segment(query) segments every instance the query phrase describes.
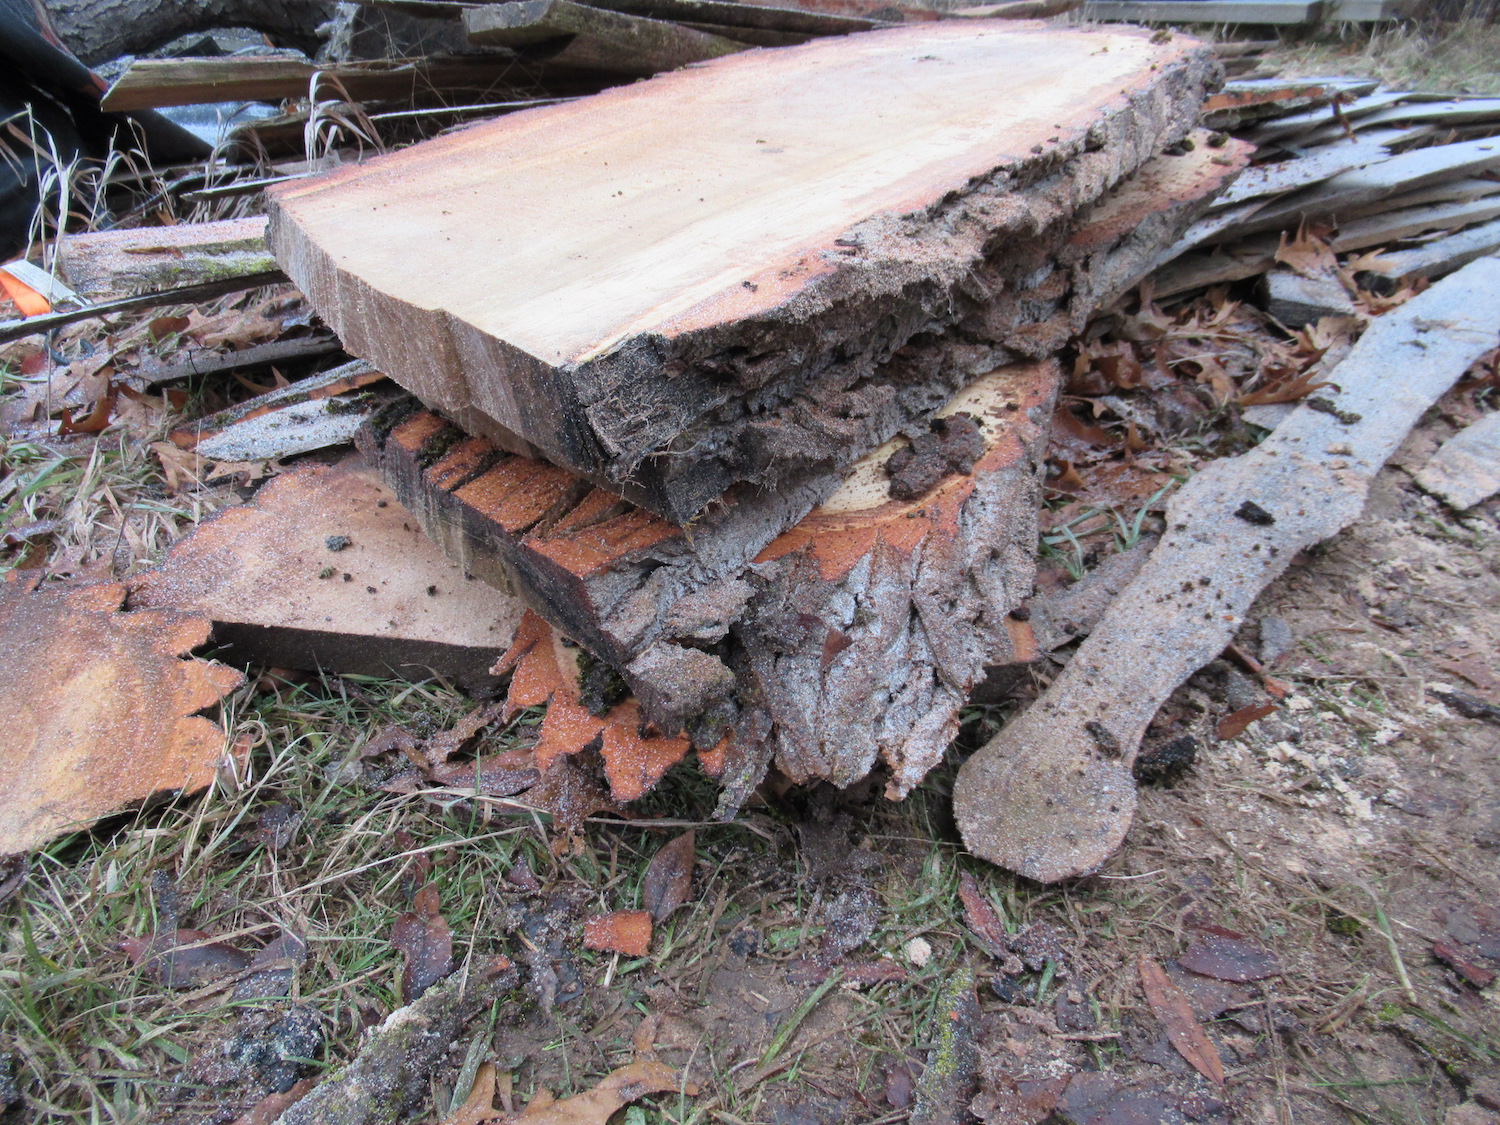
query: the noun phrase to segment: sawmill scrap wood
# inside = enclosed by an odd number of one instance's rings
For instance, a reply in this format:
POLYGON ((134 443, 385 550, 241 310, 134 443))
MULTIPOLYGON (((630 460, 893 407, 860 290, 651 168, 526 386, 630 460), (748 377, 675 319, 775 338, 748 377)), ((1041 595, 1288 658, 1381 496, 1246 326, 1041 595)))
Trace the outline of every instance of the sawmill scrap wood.
POLYGON ((1417 277, 1440 277, 1479 258, 1500 252, 1500 222, 1491 222, 1433 240, 1412 249, 1382 253, 1378 261, 1369 267, 1369 271, 1393 280, 1402 281, 1417 277))
POLYGON ((594 0, 590 7, 681 23, 699 23, 721 27, 803 34, 810 36, 838 35, 877 28, 888 22, 858 16, 836 15, 801 9, 717 0, 594 0))
MULTIPOLYGON (((469 438, 441 417, 424 411, 398 421, 395 414, 361 433, 359 443, 411 511, 466 571, 504 586, 513 579, 533 607, 602 659, 619 669, 659 727, 674 732, 698 705, 713 711, 725 688, 723 670, 702 659, 695 647, 718 643, 742 608, 749 589, 736 577, 755 555, 837 486, 841 477, 825 473, 785 492, 740 488, 685 530, 545 462, 503 453, 483 438, 469 438)), ((1007 317, 1009 333, 1025 332, 1041 344, 1060 348, 1097 308, 1121 295, 1151 270, 1165 248, 1245 161, 1249 149, 1232 141, 1213 148, 1203 132, 1191 153, 1158 156, 1092 210, 1088 220, 1059 253, 1049 298, 1036 287, 1019 306, 1011 292, 996 294, 991 315, 1007 317)), ((895 361, 922 375, 933 391, 963 385, 995 365, 993 352, 954 339, 936 338, 909 346, 895 361)), ((707 727, 696 737, 717 740, 707 727)))
POLYGON ((764 29, 746 28, 681 21, 677 21, 680 26, 720 36, 748 46, 760 46, 773 47, 797 45, 806 42, 815 36, 800 32, 788 32, 764 29))
POLYGON ((1358 207, 1442 181, 1468 178, 1500 168, 1500 138, 1481 138, 1400 153, 1335 176, 1315 186, 1271 203, 1234 231, 1238 235, 1280 228, 1293 228, 1305 217, 1337 216, 1344 208, 1358 207))
POLYGON ((223 510, 174 545, 161 565, 130 580, 130 606, 167 608, 201 615, 214 621, 214 638, 236 662, 328 672, 424 679, 438 674, 472 690, 492 689, 498 680, 488 671, 511 642, 523 608, 514 597, 468 576, 422 533, 421 527, 363 461, 353 456, 334 466, 304 464, 273 479, 248 504, 223 510))
POLYGON ((499 54, 360 61, 325 65, 305 60, 231 56, 210 58, 136 59, 104 96, 105 110, 120 111, 226 101, 307 98, 313 76, 357 101, 406 101, 429 92, 481 91, 493 93, 496 87, 525 88, 555 76, 547 69, 520 63, 514 54, 499 54))
POLYGON ((1500 413, 1491 413, 1472 423, 1446 442, 1414 475, 1415 480, 1425 490, 1439 497, 1455 509, 1462 510, 1479 503, 1500 490, 1500 413))
POLYGON ((973 853, 1027 877, 1048 882, 1092 872, 1121 845, 1137 801, 1131 767, 1146 728, 1160 706, 1187 677, 1224 650, 1262 589, 1288 566, 1298 552, 1334 534, 1360 516, 1370 481, 1424 413, 1474 362, 1500 343, 1500 260, 1483 258, 1375 321, 1329 377, 1341 388, 1333 398, 1342 417, 1300 405, 1264 442, 1246 454, 1210 463, 1168 503, 1165 534, 1150 559, 1046 691, 962 766, 954 790, 954 810, 966 845, 973 853))
POLYGON ((265 218, 257 216, 249 218, 76 234, 60 233, 57 244, 57 269, 78 294, 93 299, 122 296, 223 278, 236 273, 249 274, 278 269, 265 242, 265 218))
POLYGON ((208 437, 220 433, 230 426, 302 403, 333 398, 385 381, 385 376, 366 361, 356 360, 338 366, 324 372, 253 397, 226 409, 180 425, 169 432, 169 437, 180 449, 191 450, 208 437))
POLYGON ((478 45, 512 47, 530 61, 545 61, 549 66, 641 77, 744 50, 742 43, 668 22, 591 7, 571 0, 513 0, 507 3, 488 4, 465 11, 464 25, 469 41, 478 45))
POLYGON ((224 730, 198 713, 215 705, 244 680, 239 671, 211 661, 185 658, 208 639, 210 624, 205 617, 167 610, 119 613, 126 588, 117 584, 32 589, 23 581, 0 582, 0 631, 6 639, 6 657, 0 661, 0 712, 6 716, 7 734, 0 748, 0 855, 24 853, 63 833, 80 830, 127 806, 167 791, 193 791, 211 784, 228 754, 224 730))
POLYGON ((1247 170, 1215 202, 1215 208, 1230 207, 1245 201, 1288 192, 1326 181, 1337 175, 1386 158, 1390 154, 1383 143, 1376 141, 1357 139, 1337 142, 1322 147, 1305 155, 1271 163, 1261 164, 1247 170))
MULTIPOLYGON (((271 188, 271 247, 353 354, 365 357, 467 430, 519 451, 528 447, 665 517, 684 523, 739 480, 778 490, 803 473, 838 470, 912 419, 911 398, 930 411, 923 387, 870 383, 872 370, 916 334, 936 332, 962 319, 995 292, 1018 289, 1068 237, 1073 216, 1190 127, 1212 62, 1206 48, 1180 36, 1161 44, 1139 29, 1070 29, 1013 23, 949 20, 734 55, 564 105, 529 110, 321 176, 271 188)), ((1048 354, 1026 339, 1025 354, 1048 354)))
MULTIPOLYGON (((1005 647, 1007 616, 1032 591, 1042 462, 1061 368, 1050 360, 993 371, 962 392, 941 412, 966 437, 976 429, 982 452, 965 473, 932 466, 942 477, 928 489, 896 499, 903 477, 889 475, 890 458, 907 444, 893 442, 863 458, 833 497, 760 553, 747 577, 755 592, 735 628, 735 659, 750 690, 741 692, 742 707, 764 710, 767 722, 745 721, 740 729, 766 729, 771 761, 797 783, 825 779, 842 788, 868 774, 879 759, 891 768, 886 796, 900 800, 938 763, 957 732, 959 715, 993 653, 1005 647)), ((938 458, 957 438, 936 428, 920 458, 938 458)))
POLYGON ((186 357, 169 364, 163 364, 149 356, 130 373, 151 386, 183 379, 235 372, 248 372, 263 367, 278 365, 285 371, 287 365, 342 354, 342 347, 338 340, 330 335, 313 335, 257 344, 238 350, 189 349, 186 357))

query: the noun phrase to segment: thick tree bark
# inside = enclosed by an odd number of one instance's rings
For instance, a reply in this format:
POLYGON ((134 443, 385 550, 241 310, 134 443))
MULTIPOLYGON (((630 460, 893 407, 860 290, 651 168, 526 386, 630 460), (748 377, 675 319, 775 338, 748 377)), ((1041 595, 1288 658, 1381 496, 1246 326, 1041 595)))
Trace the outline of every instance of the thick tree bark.
POLYGON ((187 33, 218 28, 247 27, 269 35, 279 44, 315 53, 320 41, 316 30, 332 16, 336 4, 312 0, 102 0, 45 0, 44 6, 62 42, 85 63, 93 65, 124 55, 144 53, 187 33))

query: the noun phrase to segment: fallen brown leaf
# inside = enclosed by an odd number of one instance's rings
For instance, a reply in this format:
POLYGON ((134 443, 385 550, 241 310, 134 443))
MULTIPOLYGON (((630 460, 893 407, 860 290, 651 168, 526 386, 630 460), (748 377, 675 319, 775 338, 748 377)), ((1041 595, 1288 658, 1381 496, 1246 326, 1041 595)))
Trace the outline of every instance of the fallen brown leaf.
POLYGON ((966 871, 960 874, 959 893, 964 909, 966 924, 985 950, 993 957, 1006 957, 1009 952, 1008 936, 1004 926, 994 908, 983 895, 974 877, 966 871))
POLYGON ((189 928, 154 934, 146 938, 125 938, 120 943, 120 948, 143 975, 168 988, 181 989, 197 988, 243 971, 253 963, 254 955, 222 942, 213 941, 210 933, 189 928))
POLYGON ((690 1085, 685 1087, 672 1069, 657 1061, 640 1060, 611 1072, 596 1087, 579 1095, 538 1105, 536 1099, 518 1115, 508 1120, 517 1125, 604 1125, 616 1111, 648 1094, 682 1090, 687 1093, 697 1093, 690 1085))
POLYGON ((643 904, 657 923, 663 921, 686 902, 691 894, 696 842, 695 831, 689 830, 666 844, 657 852, 648 866, 644 877, 642 898, 643 904))
POLYGON ((442 1125, 479 1125, 483 1122, 492 1120, 498 1115, 493 1105, 497 1082, 495 1066, 487 1062, 480 1065, 476 1073, 469 1095, 461 1105, 442 1121, 442 1125))
POLYGON ((1203 930, 1178 959, 1179 964, 1192 972, 1223 981, 1242 982, 1266 979, 1281 973, 1281 966, 1274 955, 1250 942, 1240 934, 1216 928, 1203 930))
POLYGON ((1162 966, 1143 953, 1139 959, 1139 970, 1146 998, 1153 1012, 1164 1025, 1169 1040, 1177 1051, 1204 1077, 1218 1085, 1224 1085, 1225 1074, 1219 1053, 1199 1023, 1186 994, 1169 980, 1162 966))
POLYGON ((1242 708, 1223 717, 1216 726, 1216 737, 1221 740, 1229 740, 1239 737, 1252 723, 1273 713, 1276 708, 1275 703, 1269 701, 1242 708))
POLYGON ((419 998, 425 991, 452 971, 452 936, 450 927, 439 911, 439 901, 436 883, 427 883, 413 898, 413 910, 399 916, 393 928, 391 942, 406 957, 402 977, 402 1003, 410 1003, 419 998))

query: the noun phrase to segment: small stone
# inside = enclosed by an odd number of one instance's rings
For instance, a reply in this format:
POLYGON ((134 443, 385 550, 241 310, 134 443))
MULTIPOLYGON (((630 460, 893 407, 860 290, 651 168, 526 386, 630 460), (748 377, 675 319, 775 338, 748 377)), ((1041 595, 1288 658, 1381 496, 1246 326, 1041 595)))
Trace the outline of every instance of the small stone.
POLYGON ((906 943, 903 950, 904 955, 910 964, 917 968, 923 968, 930 962, 933 952, 932 948, 929 942, 923 938, 917 936, 906 943))
POLYGON ((330 552, 339 552, 344 550, 351 545, 352 541, 348 536, 342 535, 330 535, 325 540, 325 545, 330 552))

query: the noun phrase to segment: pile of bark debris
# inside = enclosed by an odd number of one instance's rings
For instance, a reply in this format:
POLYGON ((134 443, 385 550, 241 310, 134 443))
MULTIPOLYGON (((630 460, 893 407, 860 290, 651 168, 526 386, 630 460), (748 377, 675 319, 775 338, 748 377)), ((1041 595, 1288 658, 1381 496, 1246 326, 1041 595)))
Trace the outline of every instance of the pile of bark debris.
MULTIPOLYGON (((175 429, 163 456, 245 466, 318 452, 179 542, 161 564, 89 609, 212 623, 228 659, 333 672, 443 676, 502 699, 432 744, 397 731, 412 770, 392 784, 546 808, 564 828, 639 797, 688 756, 723 785, 719 815, 732 816, 768 772, 844 786, 882 770, 890 798, 903 798, 943 757, 977 688, 1026 666, 1051 684, 962 769, 954 796, 961 829, 975 853, 1043 881, 1094 870, 1120 843, 1135 805, 1132 767, 1148 723, 1172 689, 1231 644, 1258 592, 1296 556, 1358 515, 1365 486, 1422 412, 1498 343, 1500 283, 1500 99, 1439 100, 1351 80, 1222 79, 1220 59, 1253 59, 1257 46, 1208 45, 1171 33, 966 18, 889 20, 705 0, 653 0, 587 7, 557 0, 474 6, 406 0, 399 7, 514 53, 549 101, 322 173, 232 174, 221 187, 264 192, 265 216, 60 236, 50 257, 0 274, 37 315, 0 326, 4 342, 85 320, 291 280, 327 326, 237 350, 146 360, 108 382, 104 424, 119 389, 290 363, 324 370, 175 429), (1037 593, 1037 549, 1059 499, 1080 495, 1079 456, 1109 416, 1129 465, 1149 463, 1145 395, 1189 373, 1194 406, 1270 432, 1196 473, 1157 471, 1134 524, 1162 534, 1073 588, 1037 593), (1287 364, 1261 366, 1242 388, 1200 360, 1139 358, 1176 301, 1229 305, 1222 286, 1254 281, 1287 364), (455 762, 453 751, 489 725, 545 704, 532 749, 455 762), (1093 631, 1055 676, 1046 656, 1093 631), (354 441, 360 454, 333 463, 325 452, 354 441), (552 84, 565 71, 601 92, 552 84)), ((104 102, 135 109, 204 98, 224 68, 132 65, 104 102)), ((1495 491, 1493 414, 1452 443, 1465 468, 1432 485, 1462 507, 1495 491)), ((42 817, 0 848, 20 851, 65 826, 42 817)), ((372 121, 348 73, 341 121, 372 121)), ((23 620, 47 589, 6 595, 23 620)), ((310 78, 301 72, 254 88, 265 97, 310 78)), ((59 741, 39 735, 6 772, 59 741)), ((187 626, 157 646, 191 648, 187 626)))

